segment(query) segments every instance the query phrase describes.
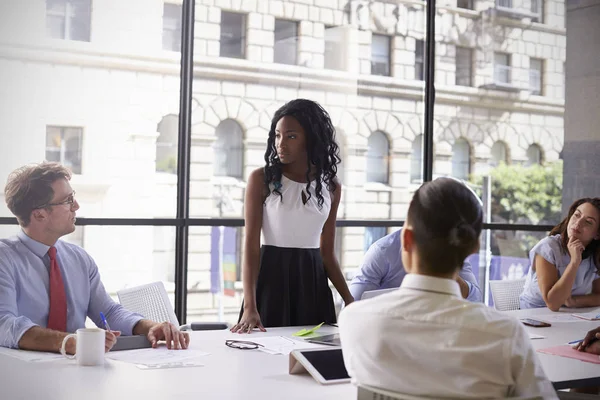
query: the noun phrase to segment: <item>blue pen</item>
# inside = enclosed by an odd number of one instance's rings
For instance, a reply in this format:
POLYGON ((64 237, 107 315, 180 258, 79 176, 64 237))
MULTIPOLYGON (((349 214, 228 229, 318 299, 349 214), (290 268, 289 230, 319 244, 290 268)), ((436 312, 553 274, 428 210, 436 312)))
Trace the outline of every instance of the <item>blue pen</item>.
POLYGON ((103 313, 101 312, 100 311, 100 316, 105 328, 107 331, 111 331, 110 327, 103 313))
POLYGON ((568 342, 569 345, 570 343, 570 345, 582 342, 585 339, 578 339, 580 340, 576 340, 568 342))

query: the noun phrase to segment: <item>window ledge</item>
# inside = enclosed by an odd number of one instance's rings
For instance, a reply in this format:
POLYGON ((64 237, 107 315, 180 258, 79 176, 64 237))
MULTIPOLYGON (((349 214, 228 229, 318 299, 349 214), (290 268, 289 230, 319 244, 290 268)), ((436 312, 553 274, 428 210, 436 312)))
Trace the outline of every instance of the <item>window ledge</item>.
POLYGON ((367 191, 390 192, 392 191, 392 187, 387 184, 376 182, 368 182, 364 184, 364 189, 367 191))
POLYGON ((212 176, 210 182, 215 185, 235 186, 236 187, 245 188, 246 186, 246 182, 238 178, 227 176, 212 176))

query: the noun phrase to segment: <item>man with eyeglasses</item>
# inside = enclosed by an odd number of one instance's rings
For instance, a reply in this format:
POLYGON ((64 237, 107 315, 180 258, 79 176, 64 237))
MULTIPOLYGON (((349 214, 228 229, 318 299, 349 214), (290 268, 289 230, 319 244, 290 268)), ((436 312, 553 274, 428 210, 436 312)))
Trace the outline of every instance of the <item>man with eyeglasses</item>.
MULTIPOLYGON (((110 351, 119 335, 145 335, 155 348, 159 340, 165 340, 168 348, 187 349, 190 337, 168 322, 158 323, 144 319, 141 315, 130 312, 112 300, 102 284, 97 266, 89 254, 78 246, 59 240, 63 236, 75 231, 76 214, 79 206, 69 182, 71 175, 70 171, 58 163, 45 163, 21 167, 11 173, 5 188, 5 201, 10 210, 17 218, 22 230, 15 236, 7 239, 0 239, 0 346, 29 350, 58 352, 65 336, 85 326, 86 315, 99 327, 107 328, 105 342, 105 351, 110 351), (101 313, 105 314, 107 323, 102 322, 101 313)), ((75 342, 71 340, 67 342, 66 351, 72 355, 75 351, 75 342)))

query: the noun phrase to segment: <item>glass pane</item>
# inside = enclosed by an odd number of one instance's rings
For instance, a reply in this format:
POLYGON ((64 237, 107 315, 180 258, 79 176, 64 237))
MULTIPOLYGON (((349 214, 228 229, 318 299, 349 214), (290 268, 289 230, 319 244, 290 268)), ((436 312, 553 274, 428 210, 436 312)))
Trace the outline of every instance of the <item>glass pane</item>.
POLYGON ((181 47, 181 28, 182 6, 177 4, 165 3, 163 8, 162 46, 164 50, 175 51, 180 51, 181 47))
POLYGON ((467 86, 471 86, 472 76, 472 50, 466 48, 456 47, 456 85, 467 86))
POLYGON ((242 302, 241 268, 242 258, 243 228, 216 226, 214 227, 191 227, 189 235, 188 276, 188 299, 187 322, 210 321, 225 321, 231 323, 236 323, 242 302))
POLYGON ((387 137, 383 132, 377 131, 371 135, 368 142, 367 161, 367 182, 388 183, 389 178, 388 173, 389 149, 389 143, 387 137))
POLYGON ((245 16, 242 14, 227 12, 222 11, 221 16, 220 52, 220 57, 245 58, 245 16))
POLYGON ((80 41, 90 41, 91 13, 91 0, 69 0, 67 3, 67 21, 69 28, 69 39, 80 41))
MULTIPOLYGON (((196 105, 193 111, 191 160, 190 213, 197 218, 230 217, 243 218, 245 188, 250 172, 265 165, 264 156, 274 113, 289 100, 303 98, 318 102, 330 115, 342 161, 337 166, 337 176, 343 185, 338 219, 402 219, 407 206, 408 196, 421 181, 422 151, 414 151, 413 143, 423 132, 423 98, 419 95, 421 88, 415 88, 415 52, 420 51, 422 68, 423 50, 417 43, 424 43, 426 14, 425 3, 421 6, 376 2, 370 6, 348 10, 347 4, 333 2, 308 7, 299 0, 286 0, 268 10, 253 2, 232 3, 230 7, 221 7, 208 0, 196 0, 196 31, 194 61, 200 67, 195 73, 193 92, 196 105), (229 29, 227 22, 231 15, 239 15, 246 23, 246 52, 244 60, 231 60, 221 56, 221 34, 229 29), (227 120, 235 121, 242 131, 240 147, 218 134, 220 124, 227 120), (391 77, 371 76, 372 48, 387 62, 391 77), (369 138, 379 130, 388 141, 381 156, 370 157, 369 138), (386 184, 370 184, 369 162, 376 162, 377 180, 386 184), (408 37, 404 31, 407 25, 411 14, 411 33, 408 37)), ((364 227, 346 247, 343 255, 362 252, 364 227)))
POLYGON ((493 306, 493 298, 490 292, 489 282, 495 280, 509 280, 522 279, 526 277, 530 267, 529 252, 537 242, 546 237, 549 232, 506 231, 494 230, 495 231, 483 230, 479 253, 471 255, 467 259, 471 264, 475 275, 484 294, 484 301, 488 306, 493 306))
MULTIPOLYGON (((569 204, 581 194, 571 194, 566 202, 563 187, 563 173, 568 174, 567 162, 559 158, 566 141, 564 123, 565 103, 562 91, 564 75, 563 63, 567 60, 566 36, 564 30, 564 10, 562 6, 545 9, 545 26, 529 23, 531 16, 530 1, 517 2, 495 1, 491 2, 475 2, 475 8, 483 13, 496 13, 504 17, 487 20, 482 25, 479 18, 457 10, 448 10, 452 17, 452 24, 436 24, 436 83, 438 87, 452 85, 447 95, 437 92, 434 113, 434 177, 450 175, 465 179, 480 194, 486 208, 491 209, 486 218, 491 222, 541 224, 558 222, 565 202, 569 204), (455 86, 464 76, 468 50, 472 53, 471 88, 455 86), (534 80, 540 93, 533 92, 534 80), (543 94, 543 99, 530 94, 543 94)), ((599 138, 589 133, 587 145, 596 149, 599 138)), ((571 165, 582 166, 572 153, 571 165)), ((577 131, 582 124, 575 124, 572 129, 577 131)), ((572 182, 574 186, 586 186, 572 182)))
POLYGON ((52 15, 48 14, 46 18, 46 33, 48 37, 56 39, 65 39, 65 17, 61 15, 52 15))
POLYGON ((293 21, 275 19, 274 36, 275 40, 274 47, 274 62, 277 63, 295 65, 297 58, 297 40, 298 22, 293 21))
POLYGON ((390 76, 390 71, 389 67, 390 63, 390 37, 382 35, 372 35, 371 56, 371 74, 376 75, 390 76))
MULTIPOLYGON (((164 117, 179 114, 180 67, 179 56, 162 51, 162 26, 163 2, 152 2, 140 7, 137 1, 54 1, 14 1, 7 5, 14 16, 24 19, 10 24, 23 30, 23 34, 16 31, 1 38, 2 42, 15 50, 13 56, 0 58, 0 69, 3 82, 0 97, 0 118, 3 122, 0 132, 0 181, 5 183, 10 172, 23 165, 48 159, 62 162, 76 173, 71 183, 78 195, 80 217, 130 218, 174 217, 176 212, 176 189, 175 160, 171 156, 176 154, 177 124, 171 129, 166 141, 158 128, 164 117), (71 40, 48 40, 45 30, 47 21, 51 27, 62 23, 71 39, 83 40, 93 31, 90 43, 75 43, 71 40), (156 157, 165 144, 170 150, 166 161, 156 157), (37 54, 35 61, 26 54, 37 54)), ((0 196, 0 216, 11 215, 0 196)))

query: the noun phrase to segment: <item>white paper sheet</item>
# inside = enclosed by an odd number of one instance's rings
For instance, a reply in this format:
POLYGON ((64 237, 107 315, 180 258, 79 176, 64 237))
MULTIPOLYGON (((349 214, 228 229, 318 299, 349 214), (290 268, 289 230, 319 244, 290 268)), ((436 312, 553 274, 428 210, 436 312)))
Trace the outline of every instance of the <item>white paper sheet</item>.
POLYGON ((111 352, 107 353, 106 357, 112 360, 158 368, 167 368, 193 366, 203 365, 197 360, 209 354, 201 351, 188 349, 184 350, 170 350, 163 346, 156 349, 151 348, 131 350, 111 352))
POLYGON ((260 344, 264 347, 257 348, 261 351, 270 354, 274 354, 288 355, 292 351, 297 349, 314 348, 320 348, 324 346, 310 343, 303 340, 296 340, 281 336, 269 336, 267 337, 262 337, 252 338, 252 342, 260 344))
POLYGON ((43 352, 31 351, 23 350, 11 349, 0 347, 0 354, 5 355, 19 359, 23 361, 30 362, 41 362, 54 361, 64 359, 66 360, 66 358, 59 354, 55 353, 43 352))
POLYGON ((559 323, 578 322, 582 322, 582 319, 576 317, 569 313, 562 313, 558 312, 550 315, 546 315, 532 318, 537 320, 549 323, 559 323))
POLYGON ((544 336, 531 333, 529 333, 529 339, 533 340, 536 339, 545 339, 546 337, 544 336))

